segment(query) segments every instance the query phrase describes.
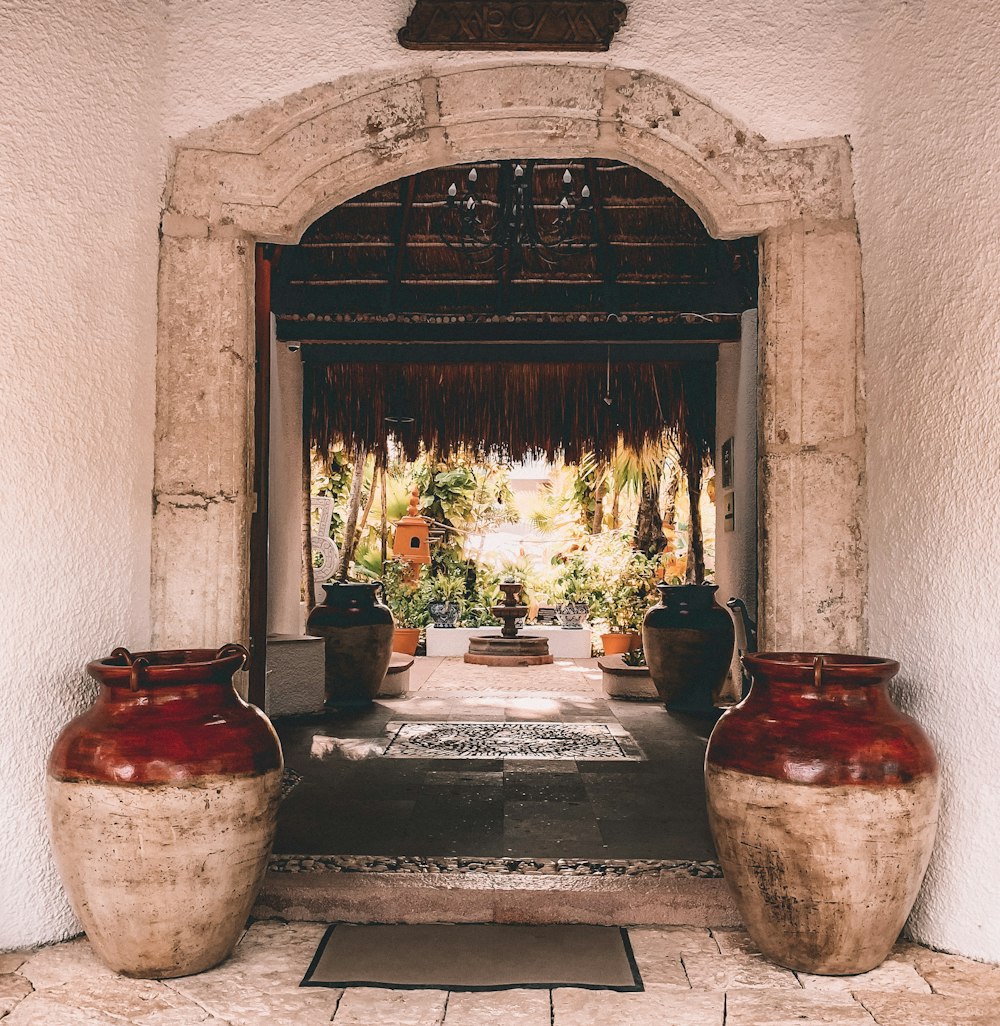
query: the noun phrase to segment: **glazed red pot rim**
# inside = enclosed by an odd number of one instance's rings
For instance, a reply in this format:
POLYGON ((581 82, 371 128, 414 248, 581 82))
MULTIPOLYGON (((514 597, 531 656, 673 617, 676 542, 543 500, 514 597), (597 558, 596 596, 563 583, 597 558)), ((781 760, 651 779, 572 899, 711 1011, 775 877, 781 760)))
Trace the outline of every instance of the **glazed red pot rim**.
POLYGON ((115 687, 131 687, 134 662, 144 659, 147 665, 142 666, 138 676, 140 686, 228 683, 236 672, 244 667, 246 656, 244 650, 204 649, 154 650, 131 653, 133 664, 128 663, 124 654, 116 654, 89 662, 86 667, 88 674, 100 683, 115 687))
POLYGON ((888 658, 837 653, 807 652, 759 652, 743 654, 742 661, 755 678, 760 676, 772 681, 802 684, 812 684, 816 683, 817 660, 822 659, 821 682, 851 685, 884 683, 896 675, 900 668, 899 663, 888 658))

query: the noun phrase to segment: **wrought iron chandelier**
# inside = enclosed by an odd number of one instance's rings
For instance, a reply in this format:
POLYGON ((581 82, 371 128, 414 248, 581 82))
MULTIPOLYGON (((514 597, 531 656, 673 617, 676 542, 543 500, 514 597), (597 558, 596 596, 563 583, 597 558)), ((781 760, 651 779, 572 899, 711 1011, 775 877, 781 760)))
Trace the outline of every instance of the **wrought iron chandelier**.
POLYGON ((539 206, 534 195, 534 161, 499 161, 496 199, 485 199, 478 190, 479 174, 477 167, 470 168, 460 196, 458 183, 452 182, 447 191, 447 209, 458 218, 457 230, 450 234, 442 232, 442 238, 449 247, 483 261, 498 259, 502 266, 519 265, 525 249, 535 251, 546 263, 553 263, 568 253, 588 248, 591 244, 593 205, 591 186, 585 181, 578 196, 574 194, 573 176, 568 168, 563 172, 561 197, 548 205, 556 207, 551 224, 544 227, 540 224, 539 206), (585 236, 577 236, 580 218, 586 211, 588 231, 585 236), (482 215, 489 206, 495 208, 495 216, 487 221, 482 215))

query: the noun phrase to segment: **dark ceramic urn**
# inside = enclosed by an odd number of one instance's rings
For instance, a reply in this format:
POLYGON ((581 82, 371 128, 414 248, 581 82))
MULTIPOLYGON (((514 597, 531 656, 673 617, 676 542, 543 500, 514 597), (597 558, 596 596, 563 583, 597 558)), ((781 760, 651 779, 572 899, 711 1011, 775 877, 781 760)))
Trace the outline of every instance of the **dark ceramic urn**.
POLYGON ((647 611, 642 628, 643 648, 653 683, 667 708, 685 692, 702 697, 709 697, 722 685, 732 659, 734 642, 734 627, 730 614, 714 602, 716 585, 667 585, 662 583, 657 585, 662 601, 647 611))
POLYGON ((749 696, 722 716, 711 734, 706 754, 705 775, 709 821, 722 867, 747 930, 765 956, 794 970, 827 975, 859 974, 875 968, 889 953, 913 905, 931 855, 938 818, 938 765, 931 744, 919 725, 894 705, 886 687, 899 668, 891 659, 810 653, 744 654, 743 661, 753 678, 749 696))
POLYGON ((381 583, 330 582, 322 585, 327 595, 324 602, 313 609, 308 618, 307 632, 325 640, 325 679, 327 705, 369 703, 374 700, 391 661, 394 624, 391 611, 377 596, 381 583))
POLYGON ((122 648, 88 665, 87 672, 101 687, 93 706, 66 726, 56 741, 48 761, 46 795, 54 858, 71 904, 97 954, 116 972, 139 978, 171 978, 208 970, 228 956, 240 937, 264 875, 275 831, 282 773, 282 752, 271 723, 258 709, 245 703, 233 689, 232 676, 245 665, 249 654, 239 645, 228 645, 218 650, 146 651, 133 655, 122 648))

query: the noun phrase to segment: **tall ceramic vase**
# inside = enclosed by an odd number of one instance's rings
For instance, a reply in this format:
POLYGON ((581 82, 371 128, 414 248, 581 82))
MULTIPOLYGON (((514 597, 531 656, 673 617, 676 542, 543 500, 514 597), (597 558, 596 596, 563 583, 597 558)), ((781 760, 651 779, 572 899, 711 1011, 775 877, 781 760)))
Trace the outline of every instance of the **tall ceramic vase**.
POLYGON ((886 687, 899 665, 889 660, 843 655, 762 653, 743 656, 753 681, 749 696, 719 719, 709 741, 705 769, 709 819, 722 867, 748 931, 766 957, 799 971, 828 975, 861 974, 882 962, 896 940, 911 909, 930 857, 938 817, 938 767, 930 742, 918 724, 893 705, 886 687))
POLYGON ((326 700, 329 705, 373 702, 391 661, 394 627, 391 610, 376 597, 381 583, 328 582, 323 585, 326 595, 324 602, 313 609, 307 621, 307 630, 310 634, 324 638, 326 700))
POLYGON ((713 601, 717 585, 669 585, 657 584, 661 602, 647 610, 642 627, 642 644, 652 680, 664 704, 668 707, 689 689, 710 704, 712 696, 721 686, 732 660, 734 641, 734 628, 731 616, 713 601))
POLYGON ((55 860, 71 904, 97 954, 115 971, 138 978, 171 978, 201 972, 229 956, 244 927, 265 871, 275 831, 282 772, 281 746, 267 717, 236 695, 231 678, 249 659, 243 647, 229 644, 218 650, 151 651, 132 655, 123 649, 88 665, 87 672, 102 685, 95 704, 61 731, 48 760, 46 795, 55 860))

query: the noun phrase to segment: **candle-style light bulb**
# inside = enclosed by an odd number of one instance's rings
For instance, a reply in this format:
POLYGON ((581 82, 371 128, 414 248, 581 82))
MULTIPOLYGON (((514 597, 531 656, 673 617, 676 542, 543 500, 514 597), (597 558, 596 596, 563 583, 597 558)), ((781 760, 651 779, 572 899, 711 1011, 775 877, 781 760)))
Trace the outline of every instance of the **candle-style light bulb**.
POLYGON ((572 176, 569 170, 570 169, 566 169, 562 178, 563 183, 566 185, 570 185, 572 182, 572 176))
POLYGON ((478 179, 478 173, 475 167, 470 170, 468 176, 468 180, 472 183, 476 183, 478 179))
POLYGON ((582 198, 586 199, 590 197, 591 193, 590 186, 584 185, 581 191, 582 198))
POLYGON ((467 201, 466 205, 470 211, 474 209, 476 204, 474 198, 470 196, 467 201))
POLYGON ((457 197, 457 185, 453 181, 450 185, 447 191, 447 195, 452 198, 457 197))
POLYGON ((517 164, 514 169, 514 174, 516 178, 522 177, 524 173, 524 169, 521 164, 517 164))
POLYGON ((564 210, 569 208, 569 203, 568 198, 564 196, 561 200, 559 206, 564 210))

